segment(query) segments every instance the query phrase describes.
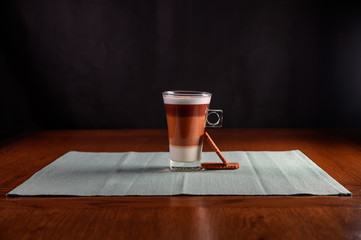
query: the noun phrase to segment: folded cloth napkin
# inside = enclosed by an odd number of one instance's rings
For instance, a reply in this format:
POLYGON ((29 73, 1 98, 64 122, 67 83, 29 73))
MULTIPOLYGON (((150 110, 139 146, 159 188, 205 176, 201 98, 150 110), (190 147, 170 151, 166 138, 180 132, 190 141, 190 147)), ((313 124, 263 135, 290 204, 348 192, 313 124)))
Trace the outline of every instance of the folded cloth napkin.
MULTIPOLYGON (((240 162, 240 168, 236 170, 203 170, 195 172, 170 172, 169 167, 169 152, 154 152, 142 153, 138 152, 108 153, 68 152, 35 174, 25 182, 10 192, 7 196, 37 196, 41 195, 48 196, 52 195, 61 196, 115 196, 138 195, 178 195, 182 194, 193 195, 321 195, 352 195, 349 191, 332 178, 299 150, 291 151, 238 151, 222 152, 229 162, 240 162)), ((202 156, 203 160, 209 162, 219 162, 218 156, 213 152, 204 152, 202 156)))

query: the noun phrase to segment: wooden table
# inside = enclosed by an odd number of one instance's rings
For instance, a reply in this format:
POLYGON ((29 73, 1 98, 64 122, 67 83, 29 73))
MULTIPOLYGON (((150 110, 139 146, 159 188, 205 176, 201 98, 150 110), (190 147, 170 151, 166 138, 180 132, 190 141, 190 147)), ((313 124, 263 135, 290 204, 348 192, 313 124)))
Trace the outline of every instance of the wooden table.
MULTIPOLYGON (((159 197, 28 197, 8 198, 5 194, 29 178, 33 174, 70 150, 115 152, 132 151, 168 151, 166 130, 98 130, 29 132, 1 143, 0 152, 0 239, 181 239, 361 239, 361 129, 345 129, 341 130, 329 129, 316 130, 304 129, 219 129, 208 131, 221 150, 284 150, 299 149, 342 185, 352 192, 352 197, 326 196, 183 196, 159 197)), ((204 146, 205 151, 211 151, 210 146, 204 146)))

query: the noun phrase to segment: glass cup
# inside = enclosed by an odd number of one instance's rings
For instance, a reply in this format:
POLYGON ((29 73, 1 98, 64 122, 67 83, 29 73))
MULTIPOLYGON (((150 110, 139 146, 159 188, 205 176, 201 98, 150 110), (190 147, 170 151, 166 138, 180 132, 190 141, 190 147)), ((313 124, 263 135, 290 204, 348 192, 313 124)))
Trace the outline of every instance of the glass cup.
POLYGON ((210 109, 209 106, 212 94, 208 92, 194 91, 166 91, 162 93, 165 106, 167 120, 170 158, 170 169, 173 171, 196 171, 201 169, 201 156, 204 137, 205 127, 221 127, 223 119, 223 111, 210 109), (216 119, 213 123, 209 119, 212 114, 216 119))

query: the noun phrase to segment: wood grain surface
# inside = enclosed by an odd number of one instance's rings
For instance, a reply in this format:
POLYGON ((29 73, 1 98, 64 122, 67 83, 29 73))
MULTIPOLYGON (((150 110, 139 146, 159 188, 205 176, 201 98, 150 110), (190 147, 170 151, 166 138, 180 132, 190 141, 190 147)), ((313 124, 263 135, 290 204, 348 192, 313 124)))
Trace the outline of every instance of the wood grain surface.
MULTIPOLYGON (((142 197, 25 197, 7 198, 6 193, 25 181, 35 173, 68 151, 114 152, 135 151, 143 152, 152 151, 168 151, 167 131, 163 129, 158 130, 148 129, 144 130, 77 130, 28 132, 0 143, 0 239, 329 239, 361 239, 361 129, 225 129, 207 130, 222 151, 243 151, 288 150, 299 149, 337 181, 353 193, 351 197, 325 196, 200 196, 142 197)), ((212 151, 211 147, 205 144, 204 151, 212 151)))

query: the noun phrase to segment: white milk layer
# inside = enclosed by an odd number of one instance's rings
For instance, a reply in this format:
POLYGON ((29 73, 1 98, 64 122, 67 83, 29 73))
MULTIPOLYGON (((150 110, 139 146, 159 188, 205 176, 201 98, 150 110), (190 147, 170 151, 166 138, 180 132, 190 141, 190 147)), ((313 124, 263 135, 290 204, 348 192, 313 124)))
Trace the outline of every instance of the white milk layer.
POLYGON ((212 96, 163 96, 164 103, 167 104, 172 104, 189 105, 208 104, 210 103, 211 97, 212 96))
POLYGON ((183 147, 179 146, 169 145, 170 151, 170 158, 172 161, 181 162, 189 162, 200 161, 201 159, 202 146, 189 146, 183 147))

